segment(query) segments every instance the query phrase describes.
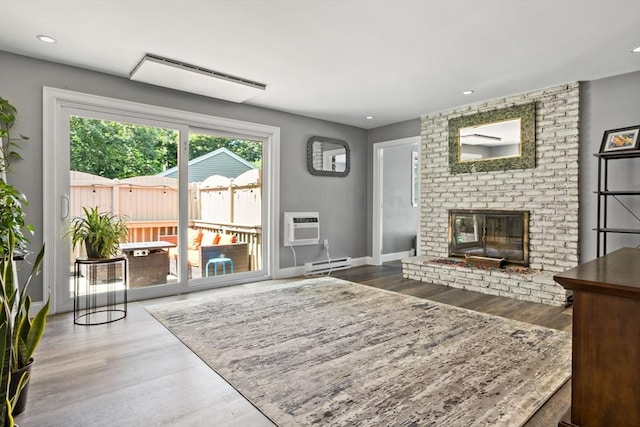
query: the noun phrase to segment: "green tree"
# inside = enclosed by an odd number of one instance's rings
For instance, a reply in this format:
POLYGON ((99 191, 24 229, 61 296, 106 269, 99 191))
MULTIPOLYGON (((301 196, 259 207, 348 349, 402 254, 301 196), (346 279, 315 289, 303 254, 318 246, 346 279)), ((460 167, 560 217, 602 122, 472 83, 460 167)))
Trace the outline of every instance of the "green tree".
MULTIPOLYGON (((71 169, 113 179, 117 178, 122 179, 135 176, 154 175, 177 165, 178 134, 175 130, 79 117, 72 117, 70 122, 71 152, 71 169)), ((220 148, 224 147, 257 166, 261 167, 262 151, 262 144, 259 142, 197 134, 191 134, 189 141, 189 156, 190 160, 220 148)))
POLYGON ((151 175, 161 172, 166 162, 166 153, 171 145, 177 146, 177 134, 174 130, 134 125, 125 123, 76 117, 72 117, 70 122, 71 134, 71 169, 108 178, 125 178, 144 175, 151 175))
POLYGON ((220 148, 226 148, 248 161, 259 167, 261 165, 262 153, 262 145, 260 142, 220 137, 198 134, 191 134, 189 138, 189 158, 192 159, 220 148))

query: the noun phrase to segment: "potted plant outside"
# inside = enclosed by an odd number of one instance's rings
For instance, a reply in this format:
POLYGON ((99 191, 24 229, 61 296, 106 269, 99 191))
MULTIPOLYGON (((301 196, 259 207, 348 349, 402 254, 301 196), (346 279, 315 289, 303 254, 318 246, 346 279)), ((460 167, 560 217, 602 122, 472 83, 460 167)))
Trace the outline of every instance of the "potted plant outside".
POLYGON ((126 239, 128 233, 128 229, 125 221, 115 214, 106 212, 100 213, 97 207, 88 208, 83 206, 84 216, 75 217, 71 222, 70 229, 68 233, 71 237, 73 248, 84 243, 88 258, 107 258, 116 256, 120 253, 119 244, 126 239))

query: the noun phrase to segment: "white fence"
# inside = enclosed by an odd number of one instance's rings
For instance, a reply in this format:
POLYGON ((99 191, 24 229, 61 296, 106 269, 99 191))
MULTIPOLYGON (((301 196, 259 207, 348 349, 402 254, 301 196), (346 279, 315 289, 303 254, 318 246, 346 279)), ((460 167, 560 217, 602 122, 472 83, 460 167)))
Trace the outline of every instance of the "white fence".
MULTIPOLYGON (((141 176, 121 180, 104 178, 86 173, 72 171, 70 179, 70 217, 83 216, 83 207, 97 207, 102 212, 112 212, 124 217, 129 225, 129 242, 156 241, 160 235, 177 234, 178 208, 178 190, 177 179, 157 176, 141 176)), ((190 183, 188 187, 189 211, 189 225, 201 228, 224 230, 229 233, 238 234, 239 240, 248 242, 253 269, 260 268, 261 250, 261 225, 262 199, 260 169, 252 169, 234 179, 214 175, 201 182, 190 183)))
MULTIPOLYGON (((81 172, 71 171, 71 200, 70 213, 72 217, 83 215, 83 207, 98 207, 101 212, 112 212, 124 217, 129 221, 178 221, 178 187, 176 179, 156 176, 141 176, 122 180, 105 178, 81 172)), ((188 187, 189 211, 189 219, 220 223, 253 226, 260 225, 262 199, 259 169, 253 169, 234 179, 214 175, 201 182, 190 183, 188 187)))

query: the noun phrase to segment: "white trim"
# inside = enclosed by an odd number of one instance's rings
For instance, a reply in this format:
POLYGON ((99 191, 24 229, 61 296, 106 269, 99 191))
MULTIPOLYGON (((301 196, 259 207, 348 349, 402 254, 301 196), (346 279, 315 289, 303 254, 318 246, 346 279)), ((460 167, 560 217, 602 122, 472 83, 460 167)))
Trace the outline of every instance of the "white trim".
MULTIPOLYGON (((373 257, 362 257, 364 258, 359 258, 359 260, 364 261, 360 264, 357 265, 375 265, 374 262, 373 257)), ((353 259, 352 261, 352 265, 354 265, 353 263, 353 259)))
MULTIPOLYGON (((231 134, 239 134, 267 142, 263 160, 263 184, 268 191, 268 198, 264 201, 263 214, 263 242, 269 245, 263 271, 250 277, 254 279, 264 280, 270 278, 276 270, 279 257, 279 248, 273 236, 279 236, 280 176, 280 128, 273 126, 231 119, 135 102, 116 99, 50 87, 43 87, 43 238, 54 250, 46 251, 43 266, 43 295, 52 295, 52 313, 57 312, 55 280, 59 249, 57 244, 60 236, 56 236, 56 229, 62 209, 62 203, 58 203, 56 192, 61 180, 54 176, 56 162, 62 155, 56 144, 56 136, 60 132, 58 119, 64 113, 62 109, 81 109, 103 114, 125 114, 136 119, 169 122, 173 125, 212 129, 231 134)), ((203 289, 200 282, 189 288, 185 292, 203 289)), ((238 281, 246 282, 250 278, 244 275, 238 281)), ((135 292, 130 292, 131 299, 135 299, 135 292)), ((158 293, 167 292, 159 286, 158 293)))
POLYGON ((370 257, 361 257, 359 258, 352 258, 351 263, 353 268, 354 267, 366 265, 373 265, 372 262, 372 258, 370 257))
POLYGON ((290 267, 279 269, 274 277, 276 279, 280 279, 291 278, 300 276, 304 276, 304 266, 298 266, 294 267, 290 267))
POLYGON ((415 255, 413 250, 408 251, 400 252, 386 254, 382 254, 381 256, 381 260, 383 263, 392 261, 399 260, 410 257, 412 257, 415 255))
POLYGON ((381 265, 382 239, 382 185, 381 185, 383 177, 383 147, 379 146, 379 143, 373 145, 373 196, 372 229, 372 265, 381 265))
MULTIPOLYGON (((383 162, 383 149, 388 148, 401 146, 418 145, 418 154, 421 151, 420 136, 416 136, 381 142, 373 144, 373 196, 372 229, 372 265, 379 265, 383 262, 382 257, 382 222, 383 208, 382 204, 383 162)), ((420 196, 418 193, 418 208, 420 212, 420 196)), ((419 224, 416 224, 417 234, 419 237, 419 224)), ((421 159, 419 154, 417 160, 421 159)), ((419 171, 420 169, 420 161, 419 162, 419 171)))

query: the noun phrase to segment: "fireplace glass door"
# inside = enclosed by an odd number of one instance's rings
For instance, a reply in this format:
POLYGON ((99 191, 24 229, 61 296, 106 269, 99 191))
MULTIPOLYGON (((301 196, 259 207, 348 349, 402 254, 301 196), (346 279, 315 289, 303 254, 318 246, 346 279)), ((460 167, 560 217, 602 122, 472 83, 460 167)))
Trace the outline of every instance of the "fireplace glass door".
POLYGON ((500 259, 504 258, 508 262, 524 265, 528 265, 528 227, 529 211, 464 210, 450 210, 449 215, 449 256, 479 256, 500 259))

